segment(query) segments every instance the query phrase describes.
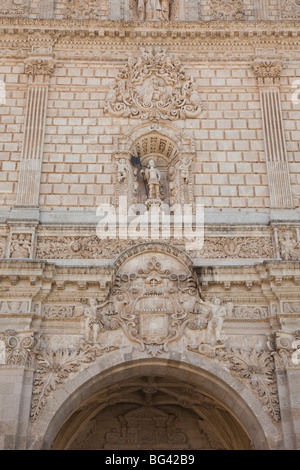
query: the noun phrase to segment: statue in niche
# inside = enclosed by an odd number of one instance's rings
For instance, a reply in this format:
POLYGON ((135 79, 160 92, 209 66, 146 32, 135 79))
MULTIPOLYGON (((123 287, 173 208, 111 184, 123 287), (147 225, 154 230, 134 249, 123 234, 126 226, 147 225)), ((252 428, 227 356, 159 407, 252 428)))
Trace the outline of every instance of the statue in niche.
POLYGON ((147 182, 148 190, 148 200, 151 201, 155 200, 160 201, 161 201, 160 193, 161 187, 161 178, 159 170, 155 167, 155 163, 153 159, 152 158, 149 162, 149 166, 145 170, 141 170, 141 173, 145 175, 145 178, 147 182))
POLYGON ((142 21, 149 20, 168 21, 170 16, 170 0, 138 0, 137 5, 138 19, 142 21))

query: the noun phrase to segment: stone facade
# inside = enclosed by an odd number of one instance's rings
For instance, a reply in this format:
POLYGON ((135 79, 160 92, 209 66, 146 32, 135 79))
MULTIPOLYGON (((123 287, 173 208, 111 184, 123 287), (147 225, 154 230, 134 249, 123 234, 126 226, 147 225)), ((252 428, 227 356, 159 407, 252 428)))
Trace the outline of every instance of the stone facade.
POLYGON ((300 369, 300 151, 299 2, 295 0, 138 0, 3 0, 0 7, 0 439, 0 449, 258 449, 279 450, 300 448, 299 389, 300 369), (192 237, 178 226, 174 213, 189 208, 192 237), (150 232, 143 210, 156 215, 150 232), (105 227, 105 209, 113 212, 105 227), (126 214, 132 230, 123 222, 126 214))

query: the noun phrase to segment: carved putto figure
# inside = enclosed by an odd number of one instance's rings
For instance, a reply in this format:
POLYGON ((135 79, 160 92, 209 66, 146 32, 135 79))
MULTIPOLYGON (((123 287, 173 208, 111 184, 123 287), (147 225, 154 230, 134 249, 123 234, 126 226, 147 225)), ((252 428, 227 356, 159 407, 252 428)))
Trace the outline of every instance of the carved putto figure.
POLYGON ((300 258, 300 242, 296 241, 293 236, 292 232, 288 230, 287 230, 282 233, 280 239, 279 238, 281 257, 284 260, 295 260, 300 258))

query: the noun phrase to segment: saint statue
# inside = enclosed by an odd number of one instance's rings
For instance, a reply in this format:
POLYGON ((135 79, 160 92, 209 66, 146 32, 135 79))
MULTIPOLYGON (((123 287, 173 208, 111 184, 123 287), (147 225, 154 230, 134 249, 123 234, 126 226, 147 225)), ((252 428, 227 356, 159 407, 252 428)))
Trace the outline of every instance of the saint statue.
POLYGON ((137 5, 138 19, 142 21, 149 20, 168 21, 170 14, 170 0, 138 0, 137 5))
POLYGON ((155 199, 156 200, 160 200, 160 173, 156 167, 155 168, 155 163, 153 159, 152 158, 149 162, 149 166, 145 171, 145 173, 143 169, 142 172, 144 172, 148 187, 148 199, 151 200, 155 199))

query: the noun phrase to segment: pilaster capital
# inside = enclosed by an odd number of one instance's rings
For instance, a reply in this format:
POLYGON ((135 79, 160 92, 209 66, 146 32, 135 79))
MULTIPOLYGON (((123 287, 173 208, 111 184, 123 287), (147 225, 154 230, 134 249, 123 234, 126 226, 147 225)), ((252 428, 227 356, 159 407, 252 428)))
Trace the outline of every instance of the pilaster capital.
POLYGON ((28 57, 25 61, 25 73, 27 74, 28 78, 30 84, 36 83, 37 84, 48 84, 50 78, 54 72, 55 66, 55 62, 52 56, 39 56, 37 57, 28 57))
POLYGON ((280 82, 282 71, 284 68, 283 62, 276 60, 255 60, 252 65, 252 69, 257 80, 259 85, 280 85, 280 82))

